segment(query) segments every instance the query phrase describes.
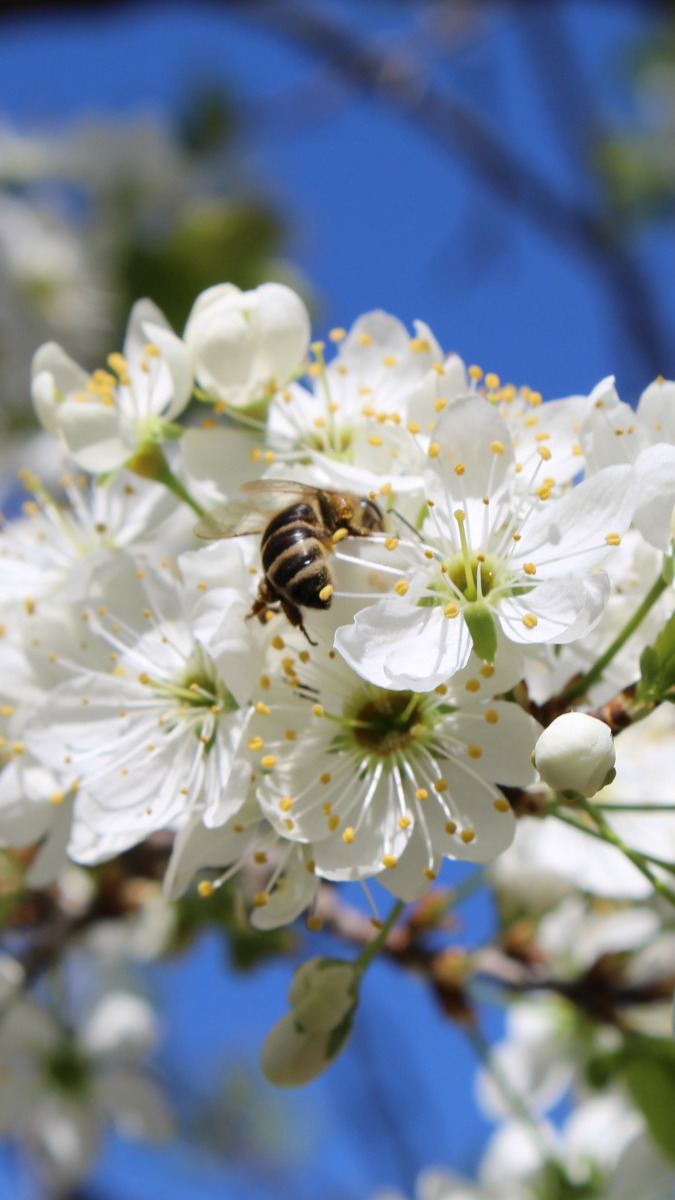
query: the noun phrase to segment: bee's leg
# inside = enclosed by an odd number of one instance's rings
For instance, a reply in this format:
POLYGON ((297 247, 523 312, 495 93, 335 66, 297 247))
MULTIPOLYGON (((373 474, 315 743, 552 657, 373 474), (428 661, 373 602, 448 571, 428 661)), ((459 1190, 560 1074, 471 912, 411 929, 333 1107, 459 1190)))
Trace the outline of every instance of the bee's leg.
POLYGON ((258 595, 250 611, 247 615, 247 619, 257 616, 261 623, 266 623, 268 611, 277 612, 279 611, 277 599, 270 591, 265 580, 262 580, 259 586, 258 595))
POLYGON ((314 641, 309 635, 305 627, 300 609, 285 598, 280 599, 281 607, 289 622, 295 627, 300 629, 307 640, 313 646, 318 645, 318 642, 314 641))

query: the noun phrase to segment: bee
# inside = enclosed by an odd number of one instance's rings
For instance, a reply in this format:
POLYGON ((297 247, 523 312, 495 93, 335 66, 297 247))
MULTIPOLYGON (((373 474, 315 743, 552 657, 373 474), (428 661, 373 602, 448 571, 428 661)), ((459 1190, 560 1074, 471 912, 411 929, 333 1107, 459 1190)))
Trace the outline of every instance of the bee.
POLYGON ((193 532, 202 539, 218 539, 262 532, 261 547, 263 575, 250 617, 257 616, 264 623, 268 612, 282 610, 291 624, 299 628, 310 643, 314 645, 303 623, 302 608, 325 610, 330 607, 333 590, 333 578, 328 557, 338 533, 344 529, 346 535, 365 537, 385 530, 385 517, 379 506, 369 499, 349 493, 320 489, 289 481, 259 480, 244 484, 240 490, 252 498, 249 502, 233 501, 220 506, 200 519, 193 532))

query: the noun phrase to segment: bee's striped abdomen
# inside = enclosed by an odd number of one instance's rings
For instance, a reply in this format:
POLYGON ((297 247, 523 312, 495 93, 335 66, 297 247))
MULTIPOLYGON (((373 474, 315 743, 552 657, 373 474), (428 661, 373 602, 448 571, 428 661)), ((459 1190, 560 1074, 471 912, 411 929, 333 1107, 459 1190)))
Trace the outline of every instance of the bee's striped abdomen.
POLYGON ((273 591, 298 606, 314 608, 327 608, 330 604, 330 597, 326 600, 321 600, 320 593, 332 580, 323 544, 315 534, 323 528, 313 508, 306 503, 299 503, 280 512, 270 521, 264 532, 261 549, 263 569, 269 585, 273 591))

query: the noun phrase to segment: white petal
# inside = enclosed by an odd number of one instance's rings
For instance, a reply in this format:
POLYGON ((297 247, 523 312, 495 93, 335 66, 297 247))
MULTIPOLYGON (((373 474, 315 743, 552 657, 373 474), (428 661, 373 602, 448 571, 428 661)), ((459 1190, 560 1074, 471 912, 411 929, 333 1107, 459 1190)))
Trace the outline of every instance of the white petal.
POLYGON ((638 458, 636 468, 640 484, 639 499, 634 518, 634 524, 649 544, 667 553, 672 537, 671 523, 675 506, 675 445, 659 444, 646 449, 638 458))
POLYGON ((399 599, 387 599, 357 614, 352 626, 342 626, 336 631, 334 645, 345 660, 362 677, 379 686, 396 690, 430 691, 467 664, 472 647, 471 639, 465 623, 460 616, 450 619, 445 617, 442 606, 414 607, 399 599))
POLYGON ((548 642, 567 643, 582 637, 597 624, 606 606, 610 590, 609 580, 604 571, 595 571, 579 579, 552 579, 537 586, 524 596, 508 598, 500 603, 497 613, 506 636, 521 644, 548 642), (530 617, 537 618, 533 626, 530 617))

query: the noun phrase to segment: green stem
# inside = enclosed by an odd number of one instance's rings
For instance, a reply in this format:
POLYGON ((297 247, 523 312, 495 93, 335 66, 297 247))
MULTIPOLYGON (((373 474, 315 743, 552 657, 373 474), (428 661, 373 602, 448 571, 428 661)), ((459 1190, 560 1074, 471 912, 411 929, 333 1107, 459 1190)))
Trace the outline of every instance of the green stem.
POLYGON ((129 469, 142 477, 161 483, 194 511, 198 517, 204 517, 205 511, 201 505, 190 495, 181 482, 173 472, 160 446, 151 442, 143 446, 126 464, 129 469))
MULTIPOLYGON (((597 828, 597 834, 603 841, 616 847, 648 880, 657 892, 675 906, 675 892, 657 876, 648 864, 648 859, 657 865, 673 870, 669 865, 656 862, 650 856, 646 856, 629 848, 607 822, 598 807, 585 797, 578 795, 575 800, 593 820, 597 828)), ((575 822, 568 819, 566 823, 573 824, 584 832, 593 834, 592 830, 584 830, 575 822)), ((565 820, 558 812, 558 819, 565 820)))
POLYGON ((560 1166, 559 1162, 547 1140, 541 1127, 523 1099, 513 1087, 490 1051, 490 1046, 479 1029, 475 1027, 464 1029, 481 1064, 490 1075, 512 1115, 521 1120, 528 1130, 537 1149, 545 1161, 560 1166))
POLYGON ((365 971, 384 945, 389 934, 396 923, 405 906, 403 901, 399 900, 394 905, 386 921, 375 937, 363 950, 354 963, 354 967, 359 976, 363 975, 365 971))
POLYGON ((573 683, 565 693, 566 698, 571 701, 585 694, 601 677, 606 667, 612 660, 639 626, 650 610, 669 585, 661 573, 656 580, 638 608, 614 640, 589 671, 573 683))

